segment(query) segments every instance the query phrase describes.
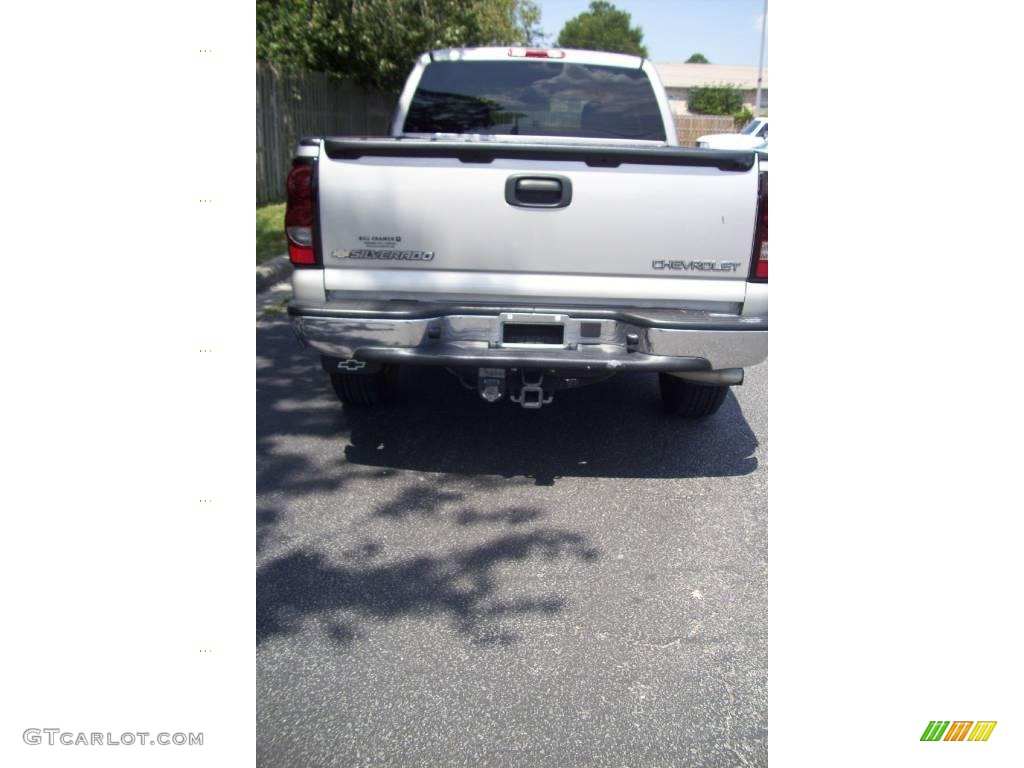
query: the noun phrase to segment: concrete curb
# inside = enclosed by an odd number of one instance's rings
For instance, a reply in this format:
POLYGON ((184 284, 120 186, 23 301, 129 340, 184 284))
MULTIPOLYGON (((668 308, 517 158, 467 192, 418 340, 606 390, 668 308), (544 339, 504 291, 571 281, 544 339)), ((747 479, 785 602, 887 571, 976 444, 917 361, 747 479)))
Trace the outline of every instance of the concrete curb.
POLYGON ((256 292, 260 293, 287 278, 291 275, 293 268, 288 256, 284 254, 256 266, 256 292))

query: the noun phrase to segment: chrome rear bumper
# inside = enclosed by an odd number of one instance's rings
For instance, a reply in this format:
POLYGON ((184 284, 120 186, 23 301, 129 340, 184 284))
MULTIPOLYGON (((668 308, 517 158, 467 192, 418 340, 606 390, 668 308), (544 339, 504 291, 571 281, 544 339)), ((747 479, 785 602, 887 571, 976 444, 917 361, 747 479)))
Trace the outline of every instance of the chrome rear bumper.
POLYGON ((687 310, 629 310, 595 307, 544 308, 439 305, 428 305, 415 302, 392 302, 304 304, 294 302, 287 308, 296 334, 303 343, 326 356, 372 362, 452 366, 521 367, 600 371, 637 370, 672 372, 716 370, 750 367, 767 358, 767 318, 725 315, 687 310), (562 328, 561 343, 509 343, 505 325, 526 326, 533 324, 562 328))

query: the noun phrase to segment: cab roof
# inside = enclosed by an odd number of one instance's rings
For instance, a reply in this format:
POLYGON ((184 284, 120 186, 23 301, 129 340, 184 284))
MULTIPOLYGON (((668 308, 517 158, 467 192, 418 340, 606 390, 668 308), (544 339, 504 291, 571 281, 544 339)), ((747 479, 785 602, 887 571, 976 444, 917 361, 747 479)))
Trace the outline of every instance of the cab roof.
POLYGON ((422 54, 420 61, 425 64, 435 61, 494 61, 505 60, 534 61, 543 60, 637 69, 641 68, 645 60, 638 56, 615 53, 574 49, 546 48, 519 46, 458 48, 438 49, 422 54))

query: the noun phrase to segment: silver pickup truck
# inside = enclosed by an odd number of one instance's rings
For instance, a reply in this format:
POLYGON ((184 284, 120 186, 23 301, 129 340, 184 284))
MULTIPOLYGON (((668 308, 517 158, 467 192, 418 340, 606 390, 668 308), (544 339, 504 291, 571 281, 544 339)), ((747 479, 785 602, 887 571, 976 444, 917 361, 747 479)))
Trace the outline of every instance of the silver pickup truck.
POLYGON ((300 341, 319 353, 339 400, 350 405, 376 405, 392 390, 396 366, 443 366, 489 403, 506 399, 529 409, 551 404, 556 390, 593 383, 619 373, 657 373, 666 413, 697 418, 716 412, 730 387, 742 383, 744 370, 767 357, 767 161, 752 152, 679 148, 668 100, 651 63, 638 57, 589 51, 513 48, 435 50, 419 58, 400 97, 389 138, 320 138, 301 141, 288 180, 286 228, 294 274, 289 316, 300 341))

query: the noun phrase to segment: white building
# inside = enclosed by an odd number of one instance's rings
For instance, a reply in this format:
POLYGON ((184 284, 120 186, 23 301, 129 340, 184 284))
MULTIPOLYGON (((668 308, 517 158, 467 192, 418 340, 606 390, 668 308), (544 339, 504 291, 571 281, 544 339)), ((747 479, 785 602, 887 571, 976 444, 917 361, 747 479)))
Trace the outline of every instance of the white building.
MULTIPOLYGON (((669 96, 672 109, 675 114, 688 114, 687 104, 690 88, 717 85, 733 85, 742 89, 744 102, 749 109, 754 110, 758 71, 757 66, 741 66, 710 64, 685 64, 662 63, 654 65, 669 96)), ((763 111, 767 111, 768 99, 768 72, 766 67, 762 72, 761 106, 763 111)))

